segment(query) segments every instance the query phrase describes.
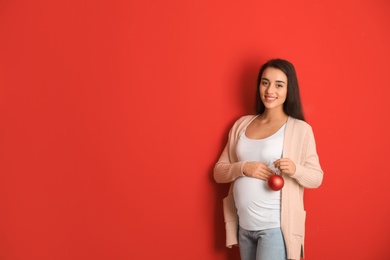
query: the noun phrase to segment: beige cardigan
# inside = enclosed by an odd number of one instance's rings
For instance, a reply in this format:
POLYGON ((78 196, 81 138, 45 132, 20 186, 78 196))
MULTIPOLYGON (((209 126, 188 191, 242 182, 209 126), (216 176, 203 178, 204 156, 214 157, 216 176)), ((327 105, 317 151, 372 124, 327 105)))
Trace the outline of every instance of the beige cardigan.
MULTIPOLYGON (((323 172, 321 168, 316 150, 315 139, 310 125, 303 121, 289 117, 286 126, 284 135, 283 158, 290 158, 296 165, 296 173, 292 176, 283 175, 285 183, 281 193, 281 227, 286 246, 287 254, 287 259, 299 259, 304 256, 304 237, 306 213, 304 209, 303 200, 304 188, 316 188, 321 185, 323 177, 323 172)), ((234 245, 238 245, 237 231, 238 229, 238 218, 233 196, 232 191, 232 187, 235 179, 239 177, 243 176, 242 167, 245 162, 238 161, 236 154, 236 145, 240 132, 253 120, 258 116, 251 115, 245 116, 237 120, 230 131, 228 142, 224 150, 214 168, 214 177, 217 183, 231 183, 228 196, 223 200, 226 235, 226 246, 230 248, 234 245)))

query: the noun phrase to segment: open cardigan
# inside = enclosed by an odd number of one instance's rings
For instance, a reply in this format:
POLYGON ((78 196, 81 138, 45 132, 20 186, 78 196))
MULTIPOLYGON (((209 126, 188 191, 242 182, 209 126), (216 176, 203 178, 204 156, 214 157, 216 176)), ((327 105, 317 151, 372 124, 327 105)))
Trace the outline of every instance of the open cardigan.
MULTIPOLYGON (((281 229, 284 237, 288 259, 299 259, 304 257, 304 239, 306 214, 303 201, 304 188, 316 188, 321 185, 323 177, 323 172, 321 168, 316 150, 315 140, 311 126, 304 121, 289 117, 286 126, 284 135, 283 154, 283 158, 289 158, 296 164, 296 171, 294 175, 290 176, 283 174, 284 182, 285 182, 281 192, 281 229)), ((228 141, 226 146, 214 168, 214 177, 217 183, 231 183, 228 196, 224 198, 223 202, 226 233, 226 246, 230 248, 234 245, 238 245, 237 231, 238 229, 238 218, 233 196, 232 189, 235 180, 239 177, 243 176, 242 167, 245 161, 238 161, 236 153, 236 146, 240 132, 256 118, 255 114, 242 117, 236 121, 230 131, 228 141)))

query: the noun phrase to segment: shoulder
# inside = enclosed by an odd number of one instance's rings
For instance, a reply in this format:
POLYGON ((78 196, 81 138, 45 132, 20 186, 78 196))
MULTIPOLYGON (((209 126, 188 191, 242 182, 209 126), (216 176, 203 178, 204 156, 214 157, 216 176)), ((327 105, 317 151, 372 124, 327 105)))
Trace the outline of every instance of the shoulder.
POLYGON ((234 124, 233 128, 238 128, 244 126, 246 126, 253 120, 258 116, 256 115, 246 115, 244 116, 243 116, 236 120, 234 124))
POLYGON ((246 116, 241 116, 237 121, 236 119, 236 124, 241 124, 243 123, 252 121, 253 119, 257 117, 257 115, 244 115, 246 116))
POLYGON ((289 117, 287 124, 290 127, 288 128, 292 130, 295 132, 301 133, 312 134, 313 132, 311 125, 306 122, 302 120, 291 117, 289 117))
POLYGON ((236 135, 243 129, 253 120, 258 116, 256 115, 244 115, 246 116, 241 116, 240 118, 236 120, 231 129, 231 133, 235 135, 236 135))

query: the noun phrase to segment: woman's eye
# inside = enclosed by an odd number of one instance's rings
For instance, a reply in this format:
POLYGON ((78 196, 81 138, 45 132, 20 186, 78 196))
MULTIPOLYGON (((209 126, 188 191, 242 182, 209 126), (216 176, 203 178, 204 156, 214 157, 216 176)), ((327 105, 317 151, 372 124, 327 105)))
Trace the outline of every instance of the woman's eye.
POLYGON ((264 81, 262 83, 263 86, 268 86, 268 82, 264 81))
POLYGON ((279 84, 276 86, 279 88, 283 87, 283 85, 279 84))

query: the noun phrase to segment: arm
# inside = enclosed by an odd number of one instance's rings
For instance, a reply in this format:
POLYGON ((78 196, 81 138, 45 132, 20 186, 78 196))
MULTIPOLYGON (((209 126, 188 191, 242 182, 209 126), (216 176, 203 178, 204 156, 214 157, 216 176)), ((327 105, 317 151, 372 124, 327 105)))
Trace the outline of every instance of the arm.
POLYGON ((322 182, 323 178, 323 172, 320 165, 318 156, 316 150, 316 146, 314 136, 311 130, 306 134, 305 141, 306 145, 302 148, 306 150, 304 150, 302 155, 303 159, 303 165, 299 164, 296 164, 296 171, 291 177, 295 179, 299 184, 306 188, 316 188, 320 186, 322 182))
POLYGON ((239 177, 245 176, 257 178, 264 180, 266 180, 269 176, 273 174, 272 170, 267 167, 264 163, 258 162, 251 162, 239 161, 235 153, 237 139, 239 134, 241 130, 253 120, 258 116, 245 116, 237 120, 233 126, 229 133, 228 142, 223 151, 219 159, 214 168, 214 179, 219 183, 227 183, 232 182, 239 177))
POLYGON ((220 157, 214 168, 214 178, 217 183, 227 183, 232 182, 239 177, 244 176, 242 169, 245 162, 231 162, 229 154, 229 143, 228 143, 225 148, 220 157))
POLYGON ((271 175, 276 174, 268 166, 267 164, 261 162, 255 161, 250 162, 242 161, 234 162, 234 160, 231 160, 229 154, 229 142, 220 157, 219 161, 216 164, 214 168, 214 179, 219 183, 227 183, 232 182, 239 177, 247 176, 248 177, 257 178, 266 181, 271 175))

